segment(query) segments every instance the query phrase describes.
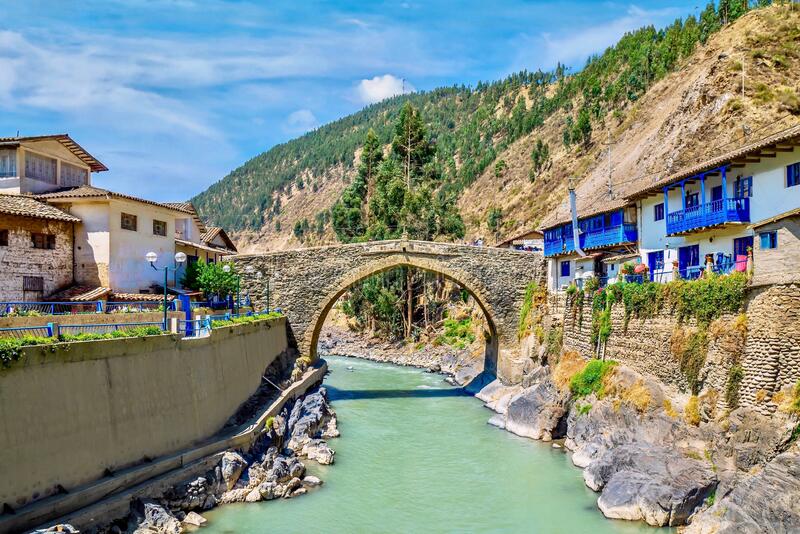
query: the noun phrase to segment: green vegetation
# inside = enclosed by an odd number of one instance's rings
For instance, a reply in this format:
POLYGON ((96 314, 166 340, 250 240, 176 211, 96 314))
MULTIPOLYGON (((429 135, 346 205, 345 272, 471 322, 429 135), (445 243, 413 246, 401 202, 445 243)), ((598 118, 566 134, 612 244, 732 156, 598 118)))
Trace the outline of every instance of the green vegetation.
POLYGON ((281 317, 283 316, 281 313, 273 311, 269 312, 270 313, 248 316, 232 317, 228 319, 212 320, 211 325, 212 329, 217 328, 242 324, 247 324, 259 321, 281 317))
POLYGON ((183 277, 181 281, 184 287, 194 290, 202 291, 207 295, 216 295, 223 297, 236 293, 236 269, 233 263, 228 264, 218 263, 206 263, 201 257, 198 261, 187 265, 183 277), (224 265, 230 265, 230 272, 226 273, 224 270, 224 265))
POLYGON ((533 182, 543 171, 549 167, 550 163, 550 154, 549 145, 540 138, 537 138, 531 153, 531 158, 532 166, 529 175, 530 182, 533 182))
POLYGON ((502 219, 503 216, 502 209, 498 207, 491 207, 488 212, 487 219, 487 226, 494 234, 498 233, 501 227, 502 219))
POLYGON ((680 370, 684 375, 690 390, 693 395, 697 395, 702 387, 702 383, 700 379, 700 371, 705 363, 708 349, 708 336, 705 328, 699 328, 687 334, 683 329, 679 328, 673 333, 671 344, 671 350, 678 360, 680 370))
POLYGON ((741 383, 744 377, 744 373, 743 369, 740 365, 736 364, 729 369, 725 392, 725 399, 730 409, 734 409, 738 406, 740 389, 741 383))
POLYGON ((603 379, 613 368, 617 363, 613 361, 604 361, 595 359, 587 363, 583 370, 573 376, 570 381, 570 389, 574 396, 580 398, 596 392, 601 398, 604 393, 603 379))
POLYGON ((698 426, 701 420, 700 413, 699 404, 699 400, 697 395, 692 395, 687 402, 684 411, 684 418, 689 425, 698 426))
MULTIPOLYGON (((722 0, 717 8, 710 2, 700 15, 678 19, 664 29, 647 26, 625 34, 615 45, 589 59, 583 69, 571 76, 561 63, 553 71, 519 72, 492 83, 479 82, 476 87, 456 86, 390 98, 275 147, 253 158, 193 199, 201 214, 229 230, 260 229, 281 213, 280 196, 310 181, 314 183, 336 166, 352 168, 354 154, 371 129, 379 147, 392 143, 395 136, 394 124, 408 103, 420 111, 420 119, 437 141, 431 170, 443 180, 436 197, 443 203, 459 193, 495 162, 497 155, 517 139, 531 132, 556 112, 567 113, 563 138, 566 145, 584 147, 590 143, 592 133, 607 112, 619 114, 656 82, 671 72, 702 43, 723 26, 739 17, 747 8, 744 0, 722 0)), ((362 235, 360 231, 351 232, 350 228, 344 231, 349 235, 362 235)), ((334 229, 340 228, 334 219, 334 229)))
POLYGON ((5 368, 11 365, 21 357, 23 347, 38 345, 52 345, 63 342, 100 340, 161 335, 163 332, 160 327, 152 326, 145 326, 113 331, 106 333, 96 333, 64 334, 56 337, 25 336, 18 338, 0 338, 0 365, 5 368))
POLYGON ((472 321, 470 317, 459 320, 449 318, 444 320, 444 332, 437 338, 439 342, 460 349, 464 349, 470 344, 475 341, 476 337, 472 331, 472 321))
POLYGON ((546 286, 540 286, 535 282, 530 282, 526 287, 525 293, 520 312, 520 316, 518 324, 518 338, 521 339, 527 335, 533 326, 540 326, 543 312, 542 307, 546 304, 547 298, 547 290, 546 286))
POLYGON ((578 413, 581 415, 585 415, 589 413, 591 411, 592 405, 591 403, 587 403, 579 406, 578 407, 578 413))

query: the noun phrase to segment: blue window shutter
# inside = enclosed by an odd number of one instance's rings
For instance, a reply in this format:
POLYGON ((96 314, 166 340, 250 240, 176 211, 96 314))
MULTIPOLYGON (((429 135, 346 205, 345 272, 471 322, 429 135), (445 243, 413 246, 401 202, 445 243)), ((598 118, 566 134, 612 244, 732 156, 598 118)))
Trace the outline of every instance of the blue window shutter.
POLYGON ((800 185, 800 162, 798 162, 787 166, 787 187, 791 187, 793 186, 800 185))

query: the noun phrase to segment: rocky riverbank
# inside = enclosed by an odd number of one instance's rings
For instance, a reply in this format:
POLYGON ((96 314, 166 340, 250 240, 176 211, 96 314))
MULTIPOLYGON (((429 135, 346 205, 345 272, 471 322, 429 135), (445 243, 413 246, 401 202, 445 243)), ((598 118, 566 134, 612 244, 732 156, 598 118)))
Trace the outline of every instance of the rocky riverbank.
MULTIPOLYGON (((325 441, 339 436, 336 416, 329 404, 325 387, 319 388, 284 408, 281 414, 268 422, 268 426, 249 450, 226 451, 216 466, 201 476, 186 481, 161 493, 132 501, 129 517, 92 530, 92 534, 179 534, 203 525, 206 521, 202 513, 219 505, 238 502, 256 502, 282 498, 294 498, 313 490, 324 483, 318 477, 307 475, 304 460, 327 465, 334 462, 335 454, 325 441)), ((59 525, 39 532, 78 532, 68 525, 59 525)))
POLYGON ((411 345, 401 341, 393 342, 351 331, 334 324, 326 324, 321 333, 318 348, 319 353, 323 358, 327 355, 340 355, 380 362, 421 368, 451 376, 456 384, 461 385, 467 384, 483 370, 483 346, 471 346, 461 349, 445 345, 435 345, 431 343, 423 343, 411 345))
POLYGON ((654 526, 680 526, 692 522, 685 532, 795 532, 800 530, 800 451, 792 441, 797 422, 795 417, 781 414, 768 418, 749 410, 738 409, 728 413, 698 413, 699 424, 689 424, 679 413, 681 408, 655 380, 649 379, 621 366, 616 366, 603 380, 602 394, 576 395, 569 388, 570 370, 579 369, 582 364, 577 355, 564 355, 556 365, 535 365, 519 385, 507 386, 497 381, 484 388, 477 396, 496 412, 490 423, 522 436, 545 441, 560 440, 570 453, 574 464, 582 469, 586 485, 599 493, 598 508, 608 518, 642 520, 654 526))

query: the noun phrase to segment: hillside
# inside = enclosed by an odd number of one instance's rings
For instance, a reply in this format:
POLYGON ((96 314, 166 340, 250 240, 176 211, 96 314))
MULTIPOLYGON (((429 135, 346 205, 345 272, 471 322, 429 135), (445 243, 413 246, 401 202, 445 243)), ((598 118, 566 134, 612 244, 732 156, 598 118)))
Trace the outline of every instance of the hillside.
POLYGON ((800 12, 775 6, 746 13, 731 24, 722 25, 731 14, 706 9, 698 20, 690 17, 662 30, 644 28, 623 37, 618 44, 590 60, 582 71, 569 76, 561 66, 552 72, 518 73, 504 80, 471 88, 453 87, 389 99, 274 148, 250 160, 194 199, 203 216, 232 230, 242 250, 251 251, 300 246, 335 240, 328 212, 354 174, 354 160, 368 128, 374 128, 381 142, 390 142, 391 128, 405 100, 419 108, 436 146, 442 181, 440 193, 457 195, 468 238, 483 236, 490 243, 565 214, 564 200, 569 176, 576 177, 580 207, 616 201, 624 194, 694 160, 705 159, 748 139, 754 139, 798 121, 800 110, 800 12), (612 143, 612 188, 609 196, 607 149, 609 137, 612 143), (491 212, 496 226, 491 231, 486 223, 491 212))

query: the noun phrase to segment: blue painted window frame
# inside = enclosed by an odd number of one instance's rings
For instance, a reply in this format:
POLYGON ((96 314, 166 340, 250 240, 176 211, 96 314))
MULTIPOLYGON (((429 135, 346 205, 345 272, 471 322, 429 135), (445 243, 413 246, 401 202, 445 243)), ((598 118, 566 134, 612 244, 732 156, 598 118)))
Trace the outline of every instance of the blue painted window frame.
POLYGON ((787 166, 786 187, 791 187, 795 186, 800 185, 800 162, 796 162, 787 166))
POLYGON ((565 260, 560 262, 560 276, 563 277, 569 277, 571 271, 570 266, 570 262, 569 260, 565 260))
POLYGON ((712 188, 712 193, 711 198, 712 202, 722 200, 723 195, 722 191, 723 193, 721 184, 720 186, 716 186, 712 188))
POLYGON ((664 207, 664 203, 659 203, 654 206, 654 221, 659 221, 664 220, 665 216, 664 207))
POLYGON ((777 231, 768 231, 759 233, 760 247, 762 250, 775 249, 778 247, 777 236, 777 231))
POLYGON ((747 177, 740 177, 736 179, 735 184, 735 197, 740 198, 753 198, 753 179, 752 175, 747 177))

